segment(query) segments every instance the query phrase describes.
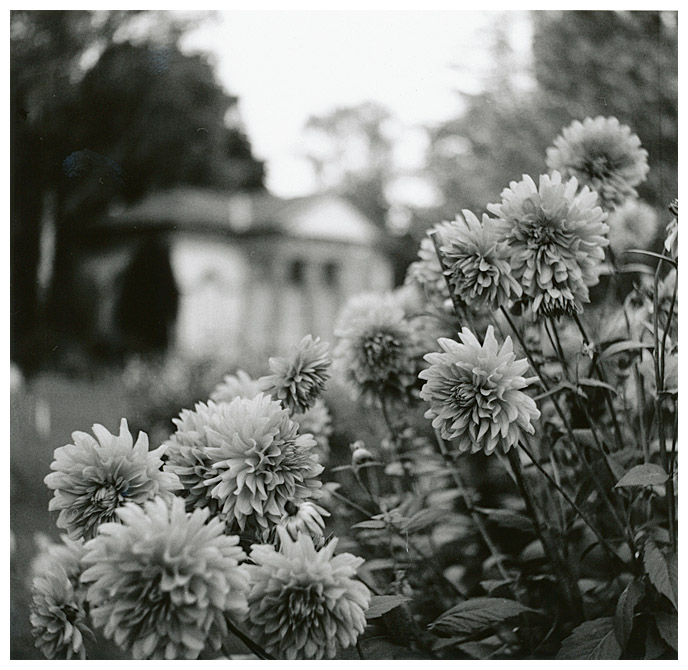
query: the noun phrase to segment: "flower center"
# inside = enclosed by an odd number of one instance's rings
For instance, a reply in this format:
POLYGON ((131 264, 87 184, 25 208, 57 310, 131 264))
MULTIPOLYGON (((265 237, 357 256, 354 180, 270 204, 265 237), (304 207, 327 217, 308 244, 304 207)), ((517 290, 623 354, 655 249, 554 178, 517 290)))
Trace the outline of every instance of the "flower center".
POLYGON ((321 584, 311 584, 301 587, 292 587, 287 596, 287 606, 292 619, 297 621, 313 617, 314 615, 323 611, 324 600, 321 584))
POLYGON ((363 349, 366 360, 368 364, 371 368, 381 368, 383 369, 394 368, 398 355, 398 350, 400 346, 398 339, 392 333, 378 332, 368 337, 363 344, 363 349))
POLYGON ((122 494, 116 486, 112 484, 104 486, 96 490, 93 496, 93 502, 103 510, 112 510, 119 506, 122 500, 122 494))
POLYGON ((583 163, 581 170, 591 178, 607 178, 612 174, 613 166, 608 156, 602 155, 587 158, 583 163))
POLYGON ((464 382, 460 382, 453 390, 452 395, 458 406, 458 407, 463 408, 470 406, 475 402, 475 387, 471 384, 464 382))

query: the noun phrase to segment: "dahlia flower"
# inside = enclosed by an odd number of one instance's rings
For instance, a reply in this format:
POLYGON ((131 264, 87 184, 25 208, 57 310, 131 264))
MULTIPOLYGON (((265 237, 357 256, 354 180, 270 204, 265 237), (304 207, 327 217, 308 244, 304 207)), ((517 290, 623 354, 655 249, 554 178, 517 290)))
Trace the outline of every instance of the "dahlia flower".
POLYGON ((264 529, 280 521, 288 501, 297 504, 316 495, 321 484, 318 478, 323 469, 314 450, 315 442, 310 434, 300 435, 297 426, 280 403, 261 393, 252 399, 237 398, 232 403, 219 405, 212 426, 206 428, 208 443, 207 453, 216 474, 205 481, 213 497, 218 500, 221 513, 236 520, 243 531, 249 518, 264 529))
POLYGON ((608 215, 595 205, 598 196, 585 187, 577 193, 578 183, 575 177, 562 184, 560 173, 554 172, 552 176, 541 175, 538 186, 526 174, 521 182, 513 182, 501 193, 502 203, 488 205, 488 210, 499 217, 497 222, 498 232, 510 246, 513 276, 522 286, 523 296, 529 303, 535 317, 546 316, 556 317, 581 312, 583 303, 589 302, 588 288, 599 281, 600 262, 604 259, 604 247, 608 244, 606 219, 608 215))
POLYGON ((508 336, 500 349, 492 326, 489 326, 482 345, 466 327, 459 335, 461 343, 443 337, 438 340, 443 352, 426 354, 425 358, 431 365, 418 376, 426 381, 421 391, 421 397, 432 405, 425 414, 445 440, 456 440, 459 451, 476 453, 482 451, 489 455, 500 445, 505 452, 517 443, 523 432, 534 434, 534 428, 531 422, 540 416, 534 400, 521 391, 528 384, 523 375, 529 366, 525 359, 516 360, 511 340, 508 336))
POLYGON ((259 381, 255 380, 242 370, 237 370, 236 375, 226 375, 221 383, 217 385, 210 395, 210 399, 216 403, 225 402, 229 403, 237 397, 252 398, 256 396, 261 390, 261 385, 259 381))
POLYGON ((286 529, 293 540, 296 540, 298 533, 303 532, 310 534, 313 538, 322 538, 325 525, 324 517, 330 516, 329 512, 323 508, 309 501, 306 501, 298 505, 287 503, 284 516, 279 521, 278 526, 286 529))
POLYGON ((521 287, 512 275, 509 261, 510 251, 507 243, 498 239, 494 227, 494 223, 487 215, 483 215, 482 224, 470 210, 463 210, 464 221, 457 220, 451 234, 445 237, 446 241, 441 247, 447 276, 454 295, 470 306, 488 309, 496 309, 500 306, 505 306, 512 294, 516 297, 521 296, 521 287))
POLYGON ((53 471, 44 478, 46 485, 55 492, 49 504, 49 511, 59 510, 57 526, 67 531, 70 539, 89 538, 94 536, 99 525, 115 519, 115 510, 129 500, 140 504, 156 496, 172 497, 174 491, 181 487, 175 474, 161 471, 164 446, 149 452, 148 437, 142 431, 134 444, 126 419, 121 419, 119 436, 112 435, 106 428, 97 424, 92 427, 97 440, 87 433, 77 431, 72 434, 73 443, 56 449, 51 467, 53 471))
POLYGON ((172 419, 177 431, 164 443, 166 459, 164 470, 177 476, 182 486, 181 496, 185 498, 187 510, 191 511, 197 507, 208 507, 212 515, 216 514, 219 508, 218 501, 213 499, 205 482, 216 474, 210 457, 206 451, 210 443, 206 430, 219 422, 220 406, 211 400, 207 403, 196 403, 194 410, 183 409, 178 418, 172 419))
POLYGON ((206 647, 217 651, 227 634, 226 616, 245 616, 248 571, 238 564, 246 558, 237 536, 224 535, 224 523, 215 518, 208 519, 208 509, 198 509, 189 515, 179 497, 169 503, 159 497, 140 506, 129 504, 116 511, 121 523, 109 523, 102 526, 97 536, 87 543, 82 580, 89 585, 87 595, 93 622, 122 649, 131 650, 135 659, 195 659, 206 647))
POLYGON ((416 335, 404 312, 389 295, 364 294, 357 296, 350 301, 342 312, 334 335, 339 339, 334 351, 335 368, 339 376, 349 387, 355 397, 361 396, 369 402, 386 395, 406 397, 415 383, 418 364, 415 359, 421 354, 416 335))
POLYGON ((421 288, 428 300, 438 308, 444 309, 445 303, 450 312, 452 308, 448 287, 430 234, 436 234, 439 244, 446 244, 461 221, 457 215, 456 220, 451 222, 444 221, 435 225, 427 231, 426 235, 421 241, 418 254, 418 260, 409 265, 405 279, 405 285, 416 285, 421 288))
POLYGON ((279 552, 272 545, 253 545, 250 557, 255 565, 247 565, 250 575, 249 610, 248 623, 252 633, 267 651, 282 659, 318 659, 335 657, 338 645, 344 648, 354 644, 366 626, 365 613, 370 601, 370 593, 366 586, 354 579, 356 569, 363 563, 362 559, 347 553, 333 556, 338 540, 333 540, 317 551, 309 534, 300 533, 294 541, 285 528, 278 528, 281 545, 279 552))
POLYGON ((291 416, 291 420, 296 423, 300 434, 311 434, 316 443, 316 452, 319 457, 319 462, 324 464, 328 461, 330 453, 329 437, 332 433, 332 420, 328 409, 322 399, 318 398, 311 408, 302 413, 296 413, 291 416))
POLYGON ((38 551, 31 562, 29 571, 32 579, 45 575, 59 567, 76 588, 79 586, 79 580, 82 570, 81 560, 84 552, 84 540, 72 541, 65 533, 60 536, 61 543, 53 542, 47 535, 37 532, 34 536, 34 543, 37 547, 38 551))
POLYGON ((599 195, 601 205, 607 209, 611 209, 621 204, 629 197, 638 197, 634 187, 645 181, 649 168, 647 161, 647 151, 641 147, 641 142, 637 135, 633 134, 628 126, 621 125, 616 118, 599 116, 594 119, 587 118, 582 122, 576 121, 562 130, 562 134, 554 140, 554 146, 547 149, 547 165, 549 169, 558 171, 565 177, 575 177, 584 185, 588 186, 599 195))
POLYGON ((280 401, 291 413, 304 412, 310 408, 323 390, 327 381, 330 377, 329 370, 331 363, 329 356, 329 344, 320 342, 319 338, 313 339, 311 335, 306 335, 289 357, 274 357, 269 360, 270 369, 274 374, 261 378, 262 389, 274 398, 280 401))
POLYGON ((84 635, 91 635, 82 598, 78 595, 72 582, 60 566, 56 564, 54 568, 36 577, 33 582, 30 621, 36 647, 49 659, 71 660, 72 659, 85 659, 84 635))
POLYGON ((652 207, 634 198, 630 198, 609 214, 608 222, 609 230, 608 236, 611 248, 618 255, 631 248, 645 249, 649 247, 655 239, 658 223, 657 213, 652 207))

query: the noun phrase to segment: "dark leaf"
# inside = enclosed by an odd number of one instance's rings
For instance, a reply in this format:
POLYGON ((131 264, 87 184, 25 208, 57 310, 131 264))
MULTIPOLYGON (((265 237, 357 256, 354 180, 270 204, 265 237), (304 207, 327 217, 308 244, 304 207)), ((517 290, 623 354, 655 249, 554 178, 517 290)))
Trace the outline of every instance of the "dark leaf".
POLYGON ((620 658, 621 649, 616 639, 612 617, 603 617, 591 621, 587 621, 575 628, 569 637, 564 640, 557 656, 557 660, 616 660, 620 658))
POLYGON ((668 476, 664 469, 658 465, 650 463, 639 465, 632 468, 616 483, 615 487, 650 486, 657 486, 662 485, 667 481, 668 476))
POLYGON ((601 381, 597 379, 587 378, 580 378, 577 385, 582 386, 598 388, 603 388, 607 390, 616 394, 617 392, 615 388, 609 384, 601 381))
POLYGON ((614 628, 617 639, 622 649, 626 647, 632 631, 634 620, 634 614, 635 608, 644 595, 644 590, 638 579, 630 582, 621 594, 617 602, 614 618, 614 628))
POLYGON ((652 349, 654 348, 652 344, 644 343, 637 341, 625 340, 620 342, 616 342, 603 350, 601 356, 602 358, 606 357, 610 357, 622 352, 646 349, 652 349))
POLYGON ((533 524, 530 518, 524 515, 509 509, 492 509, 475 507, 476 511, 487 516, 488 520, 503 528, 508 528, 526 532, 533 531, 533 524))
POLYGON ((462 602, 448 610, 430 625, 429 629, 439 636, 469 635, 487 629, 496 624, 515 617, 523 613, 536 611, 523 605, 516 601, 502 598, 479 597, 462 602))
POLYGON ((671 601, 675 608, 677 608, 677 561, 675 555, 665 556, 651 540, 645 544, 645 548, 643 556, 644 566, 652 584, 654 585, 658 592, 664 595, 671 601))
POLYGON ((394 644, 385 638, 369 638, 359 640, 359 646, 365 660, 399 660, 412 658, 417 659, 422 658, 418 653, 406 647, 394 644))
POLYGON ((674 613, 656 612, 654 615, 655 622, 659 633, 664 641, 671 646, 674 650, 678 651, 678 616, 674 613))
POLYGON ((404 523, 400 525, 400 529, 409 533, 416 533, 421 532, 437 524, 441 519, 447 515, 447 510, 432 508, 427 508, 419 511, 404 523))
POLYGON ((668 646, 658 632, 655 622, 651 622, 648 626, 645 642, 645 660, 653 660, 658 658, 665 654, 668 649, 668 646))
POLYGON ((409 598, 397 595, 388 595, 386 596, 372 596, 370 602, 369 606, 365 613, 366 619, 372 619, 377 618, 385 614, 395 608, 410 600, 409 598))

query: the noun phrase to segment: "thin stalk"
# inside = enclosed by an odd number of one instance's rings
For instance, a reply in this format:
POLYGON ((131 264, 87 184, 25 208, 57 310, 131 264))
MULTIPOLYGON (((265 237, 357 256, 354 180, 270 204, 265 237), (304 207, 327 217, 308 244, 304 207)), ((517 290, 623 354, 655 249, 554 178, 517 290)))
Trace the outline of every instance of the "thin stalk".
MULTIPOLYGON (((604 393, 605 399, 612 421, 617 440, 617 445, 620 450, 623 446, 623 440, 612 398, 611 393, 608 389, 604 389, 604 393)), ((589 346, 591 342, 584 327, 577 314, 574 313, 573 318, 584 340, 584 343, 589 346)), ((594 353, 593 358, 593 368, 602 382, 606 383, 605 375, 594 353)))
POLYGON ((462 306, 459 302, 452 289, 444 262, 442 254, 440 250, 440 245, 438 241, 436 232, 432 232, 428 234, 433 243, 443 276, 444 277, 456 316, 461 320, 464 315, 462 306))
MULTIPOLYGON (((450 470, 453 479, 457 487, 461 494, 467 509, 482 538, 489 550, 491 555, 494 559, 501 575, 504 580, 511 583, 511 579, 503 563, 503 556, 491 538, 483 521, 479 514, 474 507, 466 486, 450 452, 447 450, 446 445, 438 429, 434 429, 438 446, 441 454, 450 470)), ((515 587, 511 586, 516 597, 515 587)))
POLYGON ((521 441, 520 446, 535 466, 576 512, 596 536, 601 545, 612 558, 619 562, 621 566, 626 567, 624 562, 617 555, 607 541, 601 534, 587 515, 575 502, 562 487, 560 487, 554 479, 542 466, 526 446, 521 441))
POLYGON ((575 577, 570 571, 570 567, 564 564, 547 530, 536 510, 535 499, 520 464, 520 458, 516 449, 511 449, 506 453, 519 490, 524 501, 529 515, 532 519, 537 534, 545 551, 549 558, 553 568, 559 575, 560 583, 565 598, 569 603, 575 621, 580 623, 584 618, 584 613, 582 597, 575 577))
POLYGON ((644 385, 640 374, 637 362, 634 362, 634 373, 636 389, 636 393, 639 403, 638 412, 639 422, 640 438, 642 447, 644 463, 649 463, 650 459, 650 451, 649 438, 646 431, 645 420, 645 411, 646 405, 644 385))
MULTIPOLYGON (((668 456, 666 446, 666 439, 663 415, 664 367, 664 350, 660 350, 658 302, 658 288, 661 259, 655 273, 653 303, 654 308, 653 321, 653 332, 655 349, 654 354, 654 361, 656 385, 656 396, 655 400, 657 424, 660 452, 660 456, 664 470, 668 473, 669 469, 668 456)), ((677 552, 677 539, 675 523, 675 503, 673 478, 668 478, 666 485, 666 501, 669 524, 669 532, 673 551, 677 552)))
POLYGON ((263 647, 256 642, 234 625, 234 623, 227 617, 224 618, 228 629, 238 638, 243 642, 246 647, 260 659, 265 660, 276 660, 274 656, 273 656, 263 649, 263 647))
MULTIPOLYGON (((556 410, 564 425, 570 440, 586 469, 593 482, 599 494, 609 507, 621 533, 625 534, 626 530, 613 508, 606 492, 588 462, 582 449, 575 438, 570 422, 561 408, 556 397, 552 396, 552 402, 556 410)), ((501 310, 522 347, 531 366, 539 378, 542 385, 546 391, 550 391, 548 385, 545 381, 538 365, 533 358, 523 340, 519 331, 506 310, 501 306, 501 310)), ((600 448, 604 455, 604 450, 600 448)))

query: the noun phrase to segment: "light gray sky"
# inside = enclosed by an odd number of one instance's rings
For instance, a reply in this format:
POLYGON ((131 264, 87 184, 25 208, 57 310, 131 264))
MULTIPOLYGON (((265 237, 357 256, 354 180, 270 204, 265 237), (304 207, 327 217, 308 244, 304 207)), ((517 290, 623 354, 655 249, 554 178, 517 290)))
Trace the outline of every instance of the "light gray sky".
MULTIPOLYGON (((214 56, 218 77, 229 91, 239 96, 241 117, 257 156, 267 161, 267 185, 277 195, 290 196, 310 192, 316 187, 311 168, 303 156, 302 128, 309 116, 372 99, 383 104, 397 116, 405 129, 455 116, 459 108, 455 90, 477 90, 487 67, 487 28, 496 12, 462 11, 382 11, 360 12, 328 11, 223 11, 184 39, 185 49, 210 51, 214 56)), ((525 12, 508 12, 513 23, 511 33, 519 58, 528 58, 529 26, 525 12)), ((406 154, 421 151, 416 135, 410 133, 406 154)), ((405 132, 399 138, 404 143, 405 132)))

